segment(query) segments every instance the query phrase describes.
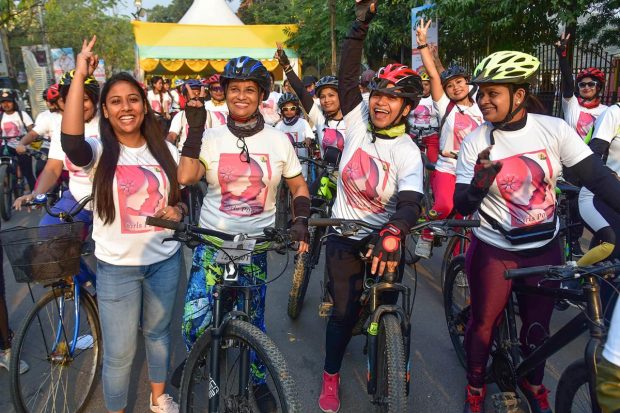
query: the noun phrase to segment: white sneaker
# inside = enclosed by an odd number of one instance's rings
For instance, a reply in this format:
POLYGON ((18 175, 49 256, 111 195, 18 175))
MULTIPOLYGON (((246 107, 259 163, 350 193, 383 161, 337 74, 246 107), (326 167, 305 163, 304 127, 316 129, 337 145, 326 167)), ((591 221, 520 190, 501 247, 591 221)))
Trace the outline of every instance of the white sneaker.
MULTIPOLYGON (((0 351, 0 367, 7 369, 5 370, 9 370, 10 366, 11 350, 7 349, 8 350, 0 351)), ((29 370, 29 366, 24 360, 20 360, 20 374, 24 374, 25 373, 29 370)))
POLYGON ((415 254, 419 257, 425 258, 427 259, 430 257, 432 248, 432 240, 426 240, 421 237, 418 240, 417 244, 416 242, 415 254))
POLYGON ((163 394, 157 398, 157 405, 153 405, 152 400, 152 393, 149 398, 150 410, 155 413, 179 413, 179 405, 174 401, 172 397, 167 394, 163 394))

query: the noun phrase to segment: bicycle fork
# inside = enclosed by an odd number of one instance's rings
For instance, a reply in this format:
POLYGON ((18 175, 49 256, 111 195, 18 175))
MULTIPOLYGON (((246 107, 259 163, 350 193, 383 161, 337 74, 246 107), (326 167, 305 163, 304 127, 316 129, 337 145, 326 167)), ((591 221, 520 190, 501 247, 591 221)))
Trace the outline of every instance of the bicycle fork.
POLYGON ((74 276, 72 290, 74 305, 73 311, 74 313, 74 325, 72 339, 69 346, 67 343, 67 335, 65 321, 65 302, 66 298, 64 292, 56 301, 58 316, 58 321, 55 338, 51 350, 50 357, 51 361, 61 364, 65 363, 73 358, 78 340, 80 321, 80 297, 81 295, 79 283, 76 276, 74 276), (63 348, 62 343, 69 348, 63 348))

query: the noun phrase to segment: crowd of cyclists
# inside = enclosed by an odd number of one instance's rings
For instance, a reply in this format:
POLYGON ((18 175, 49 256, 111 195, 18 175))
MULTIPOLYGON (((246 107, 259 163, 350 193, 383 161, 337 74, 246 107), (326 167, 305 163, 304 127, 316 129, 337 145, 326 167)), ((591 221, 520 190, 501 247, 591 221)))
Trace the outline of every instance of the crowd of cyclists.
MULTIPOLYGON (((291 195, 290 233, 301 255, 308 250, 311 197, 317 190, 300 158, 321 157, 330 146, 341 152, 333 218, 357 220, 383 228, 346 237, 331 227, 326 238, 325 269, 333 308, 326 327, 324 365, 318 405, 322 411, 335 413, 341 409, 339 391, 343 358, 359 317, 367 259, 372 275, 396 270, 400 281, 405 270, 403 249, 408 232, 420 219, 473 216, 481 221, 473 231, 464 264, 471 295, 471 316, 466 330, 467 376, 463 412, 483 412, 486 393, 485 376, 495 327, 511 294, 512 282, 503 278, 504 270, 563 262, 555 187, 560 178, 582 188, 571 200, 584 225, 576 230, 578 240, 585 227, 592 235, 589 255, 591 263, 620 258, 616 239, 620 226, 620 104, 606 106, 600 103, 608 75, 595 68, 584 68, 574 79, 567 51, 570 36, 562 35, 556 44, 562 78, 562 119, 549 116, 532 92, 540 63, 536 57, 517 51, 498 51, 482 59, 472 74, 458 64, 444 68, 426 36, 431 22, 422 20, 415 33, 424 68, 418 72, 400 62, 361 72, 364 41, 377 10, 375 2, 357 2, 356 19, 344 39, 337 76, 298 78, 280 44, 273 55, 285 74, 283 93, 274 91, 274 77, 261 62, 245 55, 230 60, 221 73, 203 79, 171 80, 152 75, 148 88, 128 73, 116 73, 101 86, 92 76, 97 65, 96 38, 84 42, 73 69, 43 93, 48 109, 34 121, 18 108, 15 94, 0 90, 0 128, 19 164, 19 185, 29 188, 14 203, 15 210, 64 180, 69 184, 52 211, 67 211, 92 193, 94 201, 75 218, 91 227, 97 261, 96 293, 104 347, 102 379, 105 406, 111 413, 125 410, 138 333, 144 335, 153 412, 178 412, 178 404, 164 391, 170 370, 171 317, 182 269, 180 242, 163 242, 173 231, 145 225, 148 216, 179 222, 189 214, 185 187, 204 181, 208 189, 199 212, 199 226, 222 234, 213 241, 219 245, 241 233, 257 237, 274 224, 279 186, 285 183, 291 195), (425 165, 420 150, 434 167, 429 176, 434 202, 430 211, 423 208, 425 165), (35 144, 49 152, 44 168, 37 171, 25 148, 35 144)), ((223 276, 215 247, 200 244, 194 250, 183 307, 182 335, 188 351, 213 320, 214 286, 223 276)), ((620 410, 620 307, 616 304, 598 372, 599 403, 605 413, 620 410)), ((518 295, 522 353, 529 354, 548 337, 554 298, 518 295)), ((239 284, 255 286, 250 303, 250 322, 265 332, 265 300, 268 276, 268 251, 259 242, 249 263, 240 266, 239 284)), ((534 413, 551 413, 542 363, 518 384, 534 413)), ((265 379, 265 366, 254 355, 250 361, 252 388, 261 412, 273 411, 273 397, 265 379)), ((3 278, 0 284, 0 367, 9 368, 11 341, 3 278)), ((419 237, 414 254, 428 259, 434 236, 429 229, 419 237)), ((46 214, 39 225, 57 225, 59 219, 46 214)), ((533 276, 521 282, 535 286, 541 279, 533 276)), ((22 360, 19 372, 26 373, 29 364, 22 360)), ((385 303, 395 303, 397 296, 385 296, 385 303)))

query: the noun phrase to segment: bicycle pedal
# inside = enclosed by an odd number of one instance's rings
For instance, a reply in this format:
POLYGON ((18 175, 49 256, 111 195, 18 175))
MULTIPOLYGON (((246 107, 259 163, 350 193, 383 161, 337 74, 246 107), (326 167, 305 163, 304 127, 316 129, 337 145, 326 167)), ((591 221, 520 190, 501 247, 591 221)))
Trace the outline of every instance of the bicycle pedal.
POLYGON ((327 318, 331 315, 333 307, 333 303, 329 302, 323 302, 319 304, 319 316, 322 318, 327 318))
POLYGON ((495 413, 527 413, 520 407, 520 400, 516 393, 512 392, 502 392, 491 395, 492 402, 495 413))

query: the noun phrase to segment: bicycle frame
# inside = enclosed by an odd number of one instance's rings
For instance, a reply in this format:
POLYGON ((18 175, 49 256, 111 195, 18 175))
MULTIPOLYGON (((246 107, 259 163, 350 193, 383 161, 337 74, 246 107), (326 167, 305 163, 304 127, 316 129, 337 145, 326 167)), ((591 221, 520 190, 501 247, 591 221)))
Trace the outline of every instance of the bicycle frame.
MULTIPOLYGON (((585 303, 587 314, 581 312, 568 322, 559 330, 547 338, 543 344, 535 349, 532 353, 516 365, 516 379, 522 378, 570 343, 589 330, 590 336, 584 355, 589 371, 589 388, 593 412, 599 412, 595 388, 596 354, 602 343, 605 333, 599 293, 600 288, 598 282, 594 276, 590 275, 584 278, 584 283, 581 291, 566 289, 521 285, 513 282, 513 293, 550 297, 585 303)), ((508 324, 508 337, 504 342, 508 342, 513 361, 518 362, 520 355, 519 343, 514 306, 514 298, 512 293, 505 311, 508 324)))

